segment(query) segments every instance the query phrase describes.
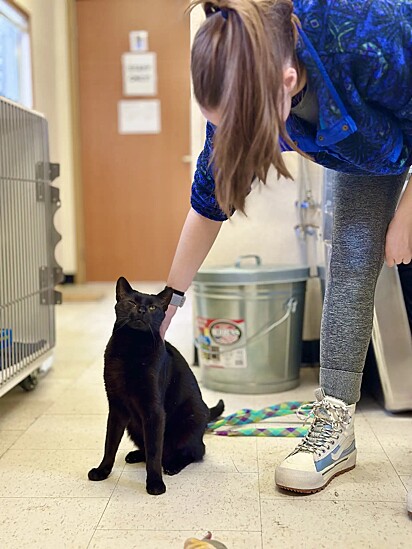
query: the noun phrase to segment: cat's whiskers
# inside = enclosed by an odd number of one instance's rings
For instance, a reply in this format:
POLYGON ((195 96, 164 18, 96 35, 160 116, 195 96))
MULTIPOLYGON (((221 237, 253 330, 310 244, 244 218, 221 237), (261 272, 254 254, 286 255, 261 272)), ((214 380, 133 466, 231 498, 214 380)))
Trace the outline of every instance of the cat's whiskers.
POLYGON ((124 321, 122 321, 122 323, 116 328, 115 326, 114 332, 116 332, 125 326, 129 321, 129 317, 125 317, 124 321))
POLYGON ((155 336, 153 332, 152 326, 151 326, 149 322, 149 326, 153 341, 153 350, 155 350, 156 340, 155 336))

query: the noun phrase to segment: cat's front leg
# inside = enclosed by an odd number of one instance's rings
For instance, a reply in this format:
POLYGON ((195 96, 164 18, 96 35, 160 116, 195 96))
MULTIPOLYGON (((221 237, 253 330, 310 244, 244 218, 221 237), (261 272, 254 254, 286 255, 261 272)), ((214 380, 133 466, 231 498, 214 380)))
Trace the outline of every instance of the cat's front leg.
POLYGON ((90 470, 88 474, 88 478, 93 481, 100 481, 106 479, 110 474, 112 470, 118 448, 129 419, 127 413, 109 404, 109 412, 107 426, 104 456, 99 466, 90 470))
POLYGON ((166 491, 166 487, 162 479, 162 462, 163 444, 165 425, 165 414, 163 410, 152 410, 149 416, 145 417, 143 423, 146 457, 146 470, 147 472, 146 487, 147 492, 152 495, 158 495, 162 494, 166 491))

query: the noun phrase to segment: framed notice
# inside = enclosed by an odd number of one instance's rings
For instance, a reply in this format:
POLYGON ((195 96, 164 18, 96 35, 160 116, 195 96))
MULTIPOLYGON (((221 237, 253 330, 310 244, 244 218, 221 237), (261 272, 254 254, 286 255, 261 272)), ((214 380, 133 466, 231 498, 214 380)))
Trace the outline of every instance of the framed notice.
POLYGON ((124 135, 139 134, 159 134, 161 131, 161 109, 160 100, 123 100, 118 102, 118 129, 119 133, 124 135))
POLYGON ((122 58, 123 84, 123 94, 126 96, 153 96, 157 95, 157 55, 153 52, 147 52, 137 53, 123 53, 122 58))

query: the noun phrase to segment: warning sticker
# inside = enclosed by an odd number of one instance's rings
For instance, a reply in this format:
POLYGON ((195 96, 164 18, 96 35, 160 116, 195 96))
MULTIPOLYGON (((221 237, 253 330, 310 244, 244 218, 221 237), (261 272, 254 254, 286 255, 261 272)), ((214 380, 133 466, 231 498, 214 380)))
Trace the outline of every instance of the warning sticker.
POLYGON ((241 344, 245 334, 245 320, 211 319, 201 317, 197 317, 197 323, 198 327, 199 359, 201 366, 216 368, 247 368, 247 357, 245 348, 237 348, 231 349, 232 346, 236 347, 241 344))

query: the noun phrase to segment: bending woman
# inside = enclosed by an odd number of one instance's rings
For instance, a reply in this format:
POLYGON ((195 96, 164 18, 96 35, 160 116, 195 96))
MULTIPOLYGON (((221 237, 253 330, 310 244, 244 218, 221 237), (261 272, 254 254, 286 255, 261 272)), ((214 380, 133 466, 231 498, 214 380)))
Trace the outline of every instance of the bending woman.
MULTIPOLYGON (((280 176, 291 177, 281 154, 283 150, 296 150, 334 171, 335 208, 332 252, 322 320, 320 386, 313 409, 314 421, 307 436, 277 468, 275 482, 284 489, 299 492, 315 492, 324 488, 334 476, 352 469, 356 462, 354 423, 355 407, 359 398, 365 359, 372 328, 375 285, 385 257, 389 266, 412 261, 412 183, 406 190, 398 207, 398 201, 412 158, 412 2, 405 0, 365 0, 361 2, 314 0, 216 0, 202 3, 207 17, 197 34, 192 48, 192 73, 195 96, 208 122, 205 147, 199 158, 192 189, 191 208, 184 226, 167 283, 182 294, 188 287, 215 240, 222 222, 236 210, 243 212, 253 177, 265 182, 270 166, 274 166, 280 176)), ((171 306, 164 324, 165 331, 176 308, 171 306)))

